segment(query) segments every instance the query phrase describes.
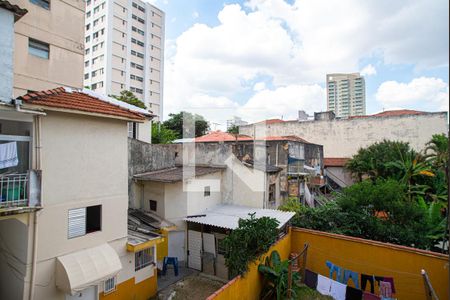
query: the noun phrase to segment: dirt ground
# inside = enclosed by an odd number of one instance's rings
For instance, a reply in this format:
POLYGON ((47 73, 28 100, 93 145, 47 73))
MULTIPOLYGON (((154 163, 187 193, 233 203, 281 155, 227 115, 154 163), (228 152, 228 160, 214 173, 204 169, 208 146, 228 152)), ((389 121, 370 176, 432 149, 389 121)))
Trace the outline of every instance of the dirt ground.
POLYGON ((214 278, 200 274, 196 274, 194 275, 190 275, 160 291, 155 299, 160 300, 201 300, 205 299, 225 284, 224 282, 214 278))

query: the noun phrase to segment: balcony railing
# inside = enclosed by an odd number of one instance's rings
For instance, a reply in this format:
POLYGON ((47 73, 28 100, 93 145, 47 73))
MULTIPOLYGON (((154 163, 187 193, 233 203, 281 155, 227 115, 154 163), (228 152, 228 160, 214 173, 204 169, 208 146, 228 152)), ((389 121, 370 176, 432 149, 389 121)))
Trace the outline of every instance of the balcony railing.
POLYGON ((27 207, 35 207, 40 205, 40 172, 35 170, 30 170, 29 172, 20 174, 8 174, 0 175, 0 208, 27 207))

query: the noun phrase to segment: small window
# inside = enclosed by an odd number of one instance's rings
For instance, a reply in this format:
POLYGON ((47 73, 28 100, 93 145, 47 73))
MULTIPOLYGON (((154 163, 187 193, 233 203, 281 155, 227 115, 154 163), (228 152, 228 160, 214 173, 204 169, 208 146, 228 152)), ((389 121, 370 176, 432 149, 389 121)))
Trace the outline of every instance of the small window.
POLYGON ((30 2, 43 8, 49 10, 50 8, 50 0, 30 0, 30 2))
POLYGON ((97 205, 95 206, 85 207, 81 208, 71 209, 68 212, 68 239, 73 238, 81 236, 97 231, 101 231, 101 205, 97 205))
POLYGON ((151 248, 145 249, 135 253, 135 271, 137 271, 146 267, 150 265, 154 262, 154 249, 152 246, 151 248))
POLYGON ((49 44, 36 40, 30 38, 29 41, 29 53, 36 56, 41 57, 39 58, 49 59, 49 53, 50 47, 49 49, 49 44))
POLYGON ((130 138, 137 139, 138 135, 138 126, 136 122, 129 122, 128 125, 128 137, 130 138))
POLYGON ((96 205, 98 206, 91 206, 86 208, 86 233, 89 233, 102 230, 101 229, 101 205, 96 205))
POLYGON ((150 210, 155 211, 157 211, 157 201, 153 200, 149 200, 149 202, 150 210))
POLYGON ((268 195, 269 199, 268 197, 269 202, 273 203, 274 202, 276 201, 275 192, 276 188, 275 190, 275 184, 270 184, 269 187, 269 193, 268 195))
POLYGON ((89 78, 89 73, 85 73, 84 78, 87 79, 89 78))
POLYGON ((116 290, 116 277, 112 277, 104 281, 104 294, 107 294, 112 292, 116 290))
POLYGON ((211 195, 210 186, 205 186, 204 189, 204 197, 207 197, 211 195))

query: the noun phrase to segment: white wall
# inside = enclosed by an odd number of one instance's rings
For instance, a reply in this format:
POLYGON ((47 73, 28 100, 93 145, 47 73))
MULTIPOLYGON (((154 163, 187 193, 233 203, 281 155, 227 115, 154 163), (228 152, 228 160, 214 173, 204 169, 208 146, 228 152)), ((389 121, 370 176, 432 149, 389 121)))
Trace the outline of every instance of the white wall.
MULTIPOLYGON (((376 142, 385 139, 409 142, 412 147, 417 150, 422 150, 426 142, 430 140, 433 134, 448 133, 447 113, 432 113, 423 115, 408 115, 397 117, 375 117, 348 119, 298 122, 292 121, 267 125, 261 124, 256 125, 257 127, 265 127, 267 135, 271 136, 276 135, 297 135, 312 143, 320 144, 324 146, 324 157, 350 157, 356 153, 359 148, 368 146, 376 142)), ((253 135, 254 129, 253 129, 254 124, 240 127, 240 134, 253 135)))

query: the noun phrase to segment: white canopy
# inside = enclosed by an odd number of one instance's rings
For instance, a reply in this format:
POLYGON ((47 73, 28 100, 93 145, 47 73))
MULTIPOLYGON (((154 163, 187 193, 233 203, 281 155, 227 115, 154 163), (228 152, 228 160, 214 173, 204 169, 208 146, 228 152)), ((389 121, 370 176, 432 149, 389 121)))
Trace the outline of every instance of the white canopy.
POLYGON ((91 248, 86 249, 59 257, 57 258, 56 271, 56 286, 67 293, 73 295, 91 286, 96 285, 105 280, 117 274, 122 268, 120 259, 115 250, 109 245, 107 243, 91 248))

